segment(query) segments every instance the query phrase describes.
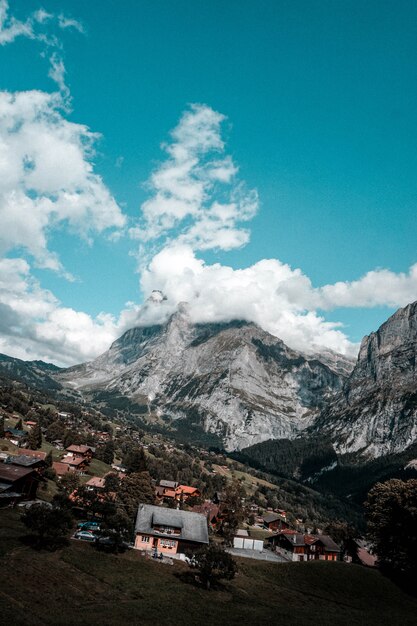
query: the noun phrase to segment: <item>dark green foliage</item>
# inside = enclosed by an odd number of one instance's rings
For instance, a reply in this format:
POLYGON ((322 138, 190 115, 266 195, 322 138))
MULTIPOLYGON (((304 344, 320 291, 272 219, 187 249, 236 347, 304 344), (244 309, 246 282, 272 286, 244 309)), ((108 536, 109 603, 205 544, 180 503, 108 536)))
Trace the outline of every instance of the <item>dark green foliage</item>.
POLYGON ((222 503, 221 514, 222 512, 220 531, 223 536, 230 542, 231 542, 233 536, 245 518, 245 512, 243 504, 246 495, 245 491, 239 481, 235 480, 231 483, 229 483, 224 491, 224 500, 222 503))
POLYGON ((52 450, 50 450, 47 454, 45 458, 45 463, 47 468, 51 468, 53 463, 53 459, 52 450))
POLYGON ((129 450, 126 454, 123 459, 123 463, 129 473, 143 472, 147 469, 146 464, 146 460, 144 451, 142 446, 135 446, 129 450))
POLYGON ((5 433, 4 428, 4 416, 0 416, 0 438, 4 438, 5 433))
POLYGON ((80 481, 78 474, 74 472, 69 472, 64 474, 60 480, 59 484, 59 488, 64 494, 68 496, 75 490, 79 487, 80 481))
POLYGON ((134 519, 136 515, 139 503, 154 504, 154 490, 152 486, 151 480, 148 472, 138 472, 127 475, 120 483, 119 492, 118 490, 117 498, 130 520, 134 519))
POLYGON ((330 441, 322 438, 301 438, 293 440, 284 439, 276 440, 270 440, 251 446, 231 456, 264 470, 273 472, 281 476, 290 478, 305 479, 312 476, 323 468, 337 462, 337 455, 330 441))
POLYGON ((211 543, 210 545, 199 550, 193 555, 192 561, 192 565, 197 568, 200 581, 208 590, 221 580, 232 580, 237 572, 237 566, 236 562, 230 554, 226 552, 220 544, 211 543))
POLYGON ((28 435, 27 440, 29 449, 35 450, 39 449, 42 445, 42 434, 39 419, 36 424, 32 427, 28 435))
POLYGON ((51 508, 42 504, 36 504, 27 509, 21 518, 26 527, 31 531, 36 538, 36 547, 48 547, 52 549, 58 546, 68 535, 73 523, 73 519, 68 510, 56 506, 51 508))
POLYGON ((23 426, 21 417, 17 422, 15 426, 15 429, 20 430, 22 430, 23 426))
POLYGON ((115 448, 113 440, 109 440, 102 446, 96 449, 95 457, 100 460, 109 465, 113 463, 115 448))
POLYGON ((368 536, 375 548, 379 563, 385 571, 398 577, 405 582, 417 579, 417 480, 413 479, 405 481, 397 479, 392 479, 384 483, 377 483, 370 491, 365 505, 368 525, 368 536))

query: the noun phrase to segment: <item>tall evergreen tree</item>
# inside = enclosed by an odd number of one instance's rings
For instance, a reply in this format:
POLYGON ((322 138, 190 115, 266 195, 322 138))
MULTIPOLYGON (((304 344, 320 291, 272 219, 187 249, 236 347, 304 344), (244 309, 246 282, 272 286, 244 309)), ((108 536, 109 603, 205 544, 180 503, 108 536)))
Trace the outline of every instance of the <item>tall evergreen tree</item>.
POLYGON ((0 416, 0 438, 4 438, 5 434, 4 423, 4 416, 0 416))
POLYGON ((42 434, 39 419, 35 426, 33 426, 29 433, 27 441, 29 449, 36 450, 40 448, 42 444, 42 434))
POLYGON ((129 473, 133 473, 142 472, 146 471, 147 467, 145 454, 142 446, 136 446, 127 452, 123 460, 123 462, 129 473))
POLYGON ((21 417, 16 424, 15 427, 15 429, 20 430, 22 430, 23 426, 21 417))

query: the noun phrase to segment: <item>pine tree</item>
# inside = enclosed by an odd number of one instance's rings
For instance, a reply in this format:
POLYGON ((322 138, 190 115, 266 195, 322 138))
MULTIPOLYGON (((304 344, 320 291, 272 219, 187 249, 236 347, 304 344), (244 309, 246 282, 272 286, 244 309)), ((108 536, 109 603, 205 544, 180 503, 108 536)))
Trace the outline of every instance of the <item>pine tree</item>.
POLYGON ((0 438, 4 438, 5 434, 4 423, 4 416, 0 416, 0 438))
POLYGON ((46 467, 51 468, 53 463, 53 461, 52 450, 50 450, 45 458, 45 461, 46 467))
POLYGON ((126 467, 128 472, 131 473, 144 472, 147 468, 145 454, 142 446, 135 447, 126 454, 123 460, 123 462, 126 467))
POLYGON ((29 449, 36 450, 40 448, 42 444, 42 434, 40 425, 39 420, 29 433, 27 441, 28 441, 28 445, 29 449))
POLYGON ((23 426, 21 417, 16 424, 15 427, 16 430, 22 430, 23 426))

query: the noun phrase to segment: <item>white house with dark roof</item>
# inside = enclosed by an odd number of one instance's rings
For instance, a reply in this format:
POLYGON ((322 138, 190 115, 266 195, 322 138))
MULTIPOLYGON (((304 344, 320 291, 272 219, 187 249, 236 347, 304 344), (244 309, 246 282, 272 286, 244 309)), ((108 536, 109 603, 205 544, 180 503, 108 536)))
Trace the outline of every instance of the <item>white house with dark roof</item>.
POLYGON ((146 504, 139 504, 135 528, 135 548, 140 550, 153 551, 169 556, 180 558, 186 550, 201 547, 209 544, 207 518, 202 514, 174 509, 170 509, 146 504))

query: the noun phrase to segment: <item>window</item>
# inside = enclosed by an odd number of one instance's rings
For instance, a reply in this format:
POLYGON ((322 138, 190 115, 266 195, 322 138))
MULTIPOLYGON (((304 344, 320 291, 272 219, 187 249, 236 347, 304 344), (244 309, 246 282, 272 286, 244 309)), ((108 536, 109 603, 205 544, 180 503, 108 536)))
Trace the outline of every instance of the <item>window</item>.
POLYGON ((176 541, 167 539, 161 539, 160 542, 161 547, 165 547, 170 548, 175 547, 176 543, 176 541))
POLYGON ((150 537, 148 536, 141 536, 141 542, 144 543, 149 543, 150 541, 150 537))

